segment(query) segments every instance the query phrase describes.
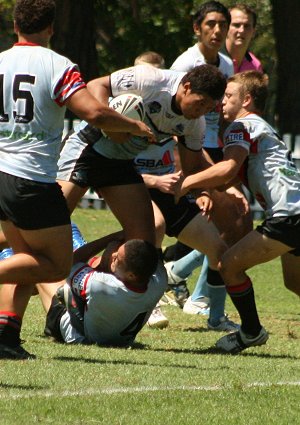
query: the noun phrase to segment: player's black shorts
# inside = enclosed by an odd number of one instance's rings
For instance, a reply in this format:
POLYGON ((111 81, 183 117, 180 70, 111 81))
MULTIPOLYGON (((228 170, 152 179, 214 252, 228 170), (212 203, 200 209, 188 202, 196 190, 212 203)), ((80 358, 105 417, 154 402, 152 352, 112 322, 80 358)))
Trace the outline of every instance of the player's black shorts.
POLYGON ((133 160, 129 160, 109 159, 96 152, 89 144, 82 152, 75 165, 69 181, 83 188, 87 187, 98 188, 110 186, 133 184, 143 183, 143 179, 136 171, 133 160))
POLYGON ((38 182, 18 177, 2 172, 0 172, 0 220, 4 221, 9 220, 18 227, 25 230, 35 230, 65 225, 70 223, 70 214, 60 186, 56 183, 46 183, 38 182))
POLYGON ((274 217, 267 219, 260 225, 256 229, 259 233, 263 234, 268 237, 279 241, 293 248, 289 253, 300 256, 300 215, 294 215, 296 216, 280 217, 274 217))
POLYGON ((179 203, 175 204, 173 195, 162 192, 157 189, 149 189, 150 194, 151 198, 159 208, 162 213, 165 220, 166 226, 166 234, 171 237, 177 237, 180 233, 186 226, 196 215, 200 213, 199 207, 197 205, 194 201, 185 196, 180 198, 179 203))

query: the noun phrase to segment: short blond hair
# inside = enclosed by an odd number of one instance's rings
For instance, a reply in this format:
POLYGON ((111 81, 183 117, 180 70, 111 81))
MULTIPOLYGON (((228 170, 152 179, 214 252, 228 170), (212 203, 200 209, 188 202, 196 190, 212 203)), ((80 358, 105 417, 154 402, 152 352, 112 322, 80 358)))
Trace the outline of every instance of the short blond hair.
POLYGON ((240 84, 241 87, 240 92, 241 97, 248 93, 250 94, 253 100, 255 109, 261 113, 264 111, 267 98, 268 94, 268 79, 267 75, 255 70, 249 70, 251 71, 246 71, 235 74, 229 78, 227 82, 232 82, 240 84))
POLYGON ((147 51, 137 56, 134 62, 134 65, 149 64, 155 67, 160 68, 165 68, 165 61, 163 57, 158 53, 153 51, 147 51))

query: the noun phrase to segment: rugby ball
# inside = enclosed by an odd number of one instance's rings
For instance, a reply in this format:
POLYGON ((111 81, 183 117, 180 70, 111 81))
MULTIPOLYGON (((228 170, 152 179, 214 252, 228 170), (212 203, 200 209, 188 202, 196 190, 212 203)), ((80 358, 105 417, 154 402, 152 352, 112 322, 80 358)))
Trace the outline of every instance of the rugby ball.
POLYGON ((129 118, 137 120, 143 121, 145 117, 145 110, 142 97, 134 94, 126 93, 111 99, 109 103, 109 106, 119 113, 129 118))

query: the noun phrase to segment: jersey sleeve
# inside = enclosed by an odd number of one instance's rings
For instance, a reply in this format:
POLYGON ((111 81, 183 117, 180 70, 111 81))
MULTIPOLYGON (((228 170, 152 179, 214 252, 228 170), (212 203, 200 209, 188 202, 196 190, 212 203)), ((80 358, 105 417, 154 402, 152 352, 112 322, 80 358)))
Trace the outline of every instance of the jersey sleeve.
POLYGON ((157 81, 159 81, 160 70, 150 65, 139 65, 119 70, 111 74, 110 79, 111 89, 113 97, 123 94, 127 92, 139 95, 143 98, 149 95, 155 87, 157 81))
POLYGON ((54 87, 53 94, 53 99, 59 106, 63 106, 68 98, 77 91, 81 89, 86 87, 86 85, 77 66, 78 65, 70 64, 65 70, 63 74, 59 78, 54 87))
POLYGON ((95 270, 88 265, 84 263, 77 263, 72 267, 71 272, 67 280, 67 282, 77 295, 81 296, 81 297, 85 298, 88 281, 91 277, 94 271, 95 270))
POLYGON ((246 125, 241 122, 237 121, 232 123, 226 131, 224 135, 224 149, 225 149, 231 146, 240 146, 246 149, 248 153, 250 152, 251 144, 253 144, 253 140, 251 140, 251 137, 246 125))

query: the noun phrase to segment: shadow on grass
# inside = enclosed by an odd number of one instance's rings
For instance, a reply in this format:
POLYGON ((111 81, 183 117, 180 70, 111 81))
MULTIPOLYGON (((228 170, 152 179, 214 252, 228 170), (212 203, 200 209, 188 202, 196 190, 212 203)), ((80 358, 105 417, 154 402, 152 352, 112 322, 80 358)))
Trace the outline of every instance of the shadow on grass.
POLYGON ((176 348, 162 349, 152 349, 152 351, 165 352, 169 352, 181 354, 185 354, 208 355, 206 354, 214 355, 218 355, 234 357, 238 356, 263 358, 274 359, 282 359, 295 360, 299 360, 299 357, 288 355, 281 355, 266 353, 254 353, 244 352, 234 355, 229 353, 225 353, 216 347, 212 346, 205 349, 180 349, 176 348))
POLYGON ((26 385, 12 384, 4 383, 0 382, 0 389, 10 389, 29 390, 42 390, 46 389, 46 387, 37 385, 26 385))
MULTIPOLYGON (((143 362, 132 361, 122 360, 111 360, 91 358, 76 357, 62 356, 57 356, 59 357, 54 357, 54 360, 70 362, 79 362, 95 364, 103 364, 108 365, 106 364, 115 365, 126 365, 139 366, 162 367, 166 367, 166 365, 164 364, 158 364, 156 363, 152 364, 147 361, 143 362)), ((177 367, 183 369, 198 369, 198 367, 172 363, 167 365, 169 367, 171 366, 176 368, 177 367)))

